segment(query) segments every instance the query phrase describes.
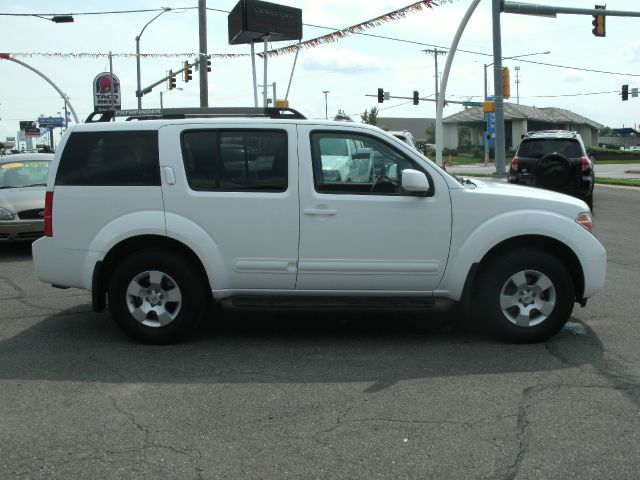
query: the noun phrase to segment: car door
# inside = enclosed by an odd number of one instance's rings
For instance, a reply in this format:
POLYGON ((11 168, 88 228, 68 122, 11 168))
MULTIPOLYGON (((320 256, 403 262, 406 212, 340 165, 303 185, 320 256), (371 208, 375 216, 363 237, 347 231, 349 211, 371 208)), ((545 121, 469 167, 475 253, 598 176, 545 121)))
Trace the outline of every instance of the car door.
POLYGON ((449 191, 445 181, 436 171, 431 176, 428 166, 380 135, 356 127, 330 128, 311 125, 298 125, 298 134, 301 139, 299 152, 300 164, 300 239, 298 273, 296 288, 300 290, 351 291, 426 292, 434 290, 443 276, 448 256, 451 237, 451 209, 449 191), (408 168, 421 170, 428 174, 432 190, 424 197, 403 190, 400 185, 402 171, 408 168), (342 141, 345 145, 341 152, 352 151, 346 145, 357 146, 344 161, 345 165, 336 166, 335 148, 342 141))
POLYGON ((198 251, 213 271, 214 290, 293 290, 295 286, 299 233, 297 162, 297 133, 294 125, 284 123, 256 124, 244 121, 232 123, 206 123, 163 127, 160 134, 161 168, 165 171, 163 186, 167 231, 170 236, 177 236, 198 251))

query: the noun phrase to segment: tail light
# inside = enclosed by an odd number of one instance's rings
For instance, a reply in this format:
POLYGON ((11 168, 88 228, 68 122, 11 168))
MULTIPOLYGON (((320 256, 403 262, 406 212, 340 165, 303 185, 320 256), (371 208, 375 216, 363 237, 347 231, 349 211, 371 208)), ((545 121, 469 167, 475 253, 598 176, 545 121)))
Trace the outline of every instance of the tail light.
POLYGON ((582 156, 581 159, 581 170, 583 171, 587 171, 591 169, 591 163, 590 159, 586 156, 582 156))
POLYGON ((576 222, 590 232, 593 232, 593 224, 592 219, 590 214, 586 212, 583 212, 578 215, 575 220, 576 222))
POLYGON ((53 198, 53 191, 47 191, 45 195, 44 223, 44 235, 48 237, 52 237, 52 220, 53 198))
POLYGON ((520 157, 518 156, 514 156, 511 163, 511 168, 516 171, 519 169, 519 165, 520 157))

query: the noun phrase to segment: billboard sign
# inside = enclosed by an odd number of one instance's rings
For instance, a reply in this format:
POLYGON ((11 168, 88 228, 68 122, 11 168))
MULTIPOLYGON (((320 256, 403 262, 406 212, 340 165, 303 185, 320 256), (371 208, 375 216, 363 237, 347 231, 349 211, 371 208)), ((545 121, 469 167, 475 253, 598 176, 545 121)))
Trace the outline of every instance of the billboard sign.
POLYGON ((121 100, 120 81, 116 75, 112 75, 108 72, 102 72, 95 77, 93 81, 94 111, 109 111, 114 109, 119 110, 121 109, 121 100))
POLYGON ((302 9, 256 0, 240 0, 228 15, 228 27, 229 45, 259 42, 267 35, 271 41, 298 40, 302 39, 302 9))
POLYGON ((24 132, 26 137, 37 137, 41 136, 41 133, 40 128, 25 128, 24 132))
POLYGON ((21 131, 25 131, 26 129, 35 128, 36 128, 36 124, 35 121, 21 121, 20 120, 19 125, 21 131))
POLYGON ((64 117, 38 117, 38 123, 40 128, 56 128, 64 126, 64 117))

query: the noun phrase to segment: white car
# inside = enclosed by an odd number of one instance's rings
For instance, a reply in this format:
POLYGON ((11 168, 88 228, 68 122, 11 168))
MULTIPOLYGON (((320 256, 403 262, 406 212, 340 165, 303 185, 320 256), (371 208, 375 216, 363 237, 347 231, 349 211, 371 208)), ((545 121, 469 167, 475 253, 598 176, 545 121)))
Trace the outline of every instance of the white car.
MULTIPOLYGON (((570 317, 575 302, 582 304, 605 285, 606 252, 593 234, 590 210, 583 201, 554 192, 504 184, 463 181, 446 173, 405 143, 372 126, 347 122, 307 120, 295 111, 244 109, 245 115, 265 114, 273 118, 242 117, 226 108, 220 118, 177 117, 179 110, 149 111, 155 120, 119 122, 94 122, 71 126, 61 141, 51 168, 46 193, 45 236, 32 245, 38 278, 59 287, 77 287, 91 291, 96 312, 108 306, 117 324, 130 336, 142 342, 165 343, 179 340, 204 318, 212 300, 230 308, 377 308, 442 309, 460 304, 478 321, 507 341, 526 342, 541 341, 556 333, 570 317)), ((214 115, 217 109, 191 109, 191 114, 214 115)))

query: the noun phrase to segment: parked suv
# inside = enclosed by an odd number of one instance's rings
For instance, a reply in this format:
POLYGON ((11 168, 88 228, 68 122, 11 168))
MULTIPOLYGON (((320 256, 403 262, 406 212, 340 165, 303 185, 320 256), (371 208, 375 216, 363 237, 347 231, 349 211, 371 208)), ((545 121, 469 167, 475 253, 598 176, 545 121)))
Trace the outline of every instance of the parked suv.
POLYGON ((508 182, 548 189, 568 194, 583 200, 588 204, 589 208, 593 208, 594 171, 592 162, 587 153, 580 135, 576 131, 556 130, 545 130, 528 132, 522 140, 510 167, 508 177, 508 182))
POLYGON ((180 339, 207 315, 213 300, 226 308, 351 309, 355 307, 434 310, 459 306, 503 339, 516 342, 540 341, 556 333, 570 317, 575 302, 582 304, 604 286, 606 252, 592 232, 591 213, 583 201, 548 191, 458 179, 446 173, 405 143, 376 127, 348 122, 308 120, 295 111, 270 109, 192 109, 192 115, 223 115, 217 118, 198 118, 177 109, 123 112, 139 119, 125 122, 88 122, 70 127, 61 141, 52 164, 46 192, 45 236, 32 245, 38 278, 59 287, 76 287, 91 291, 94 311, 107 306, 121 330, 141 342, 166 343, 180 339))

